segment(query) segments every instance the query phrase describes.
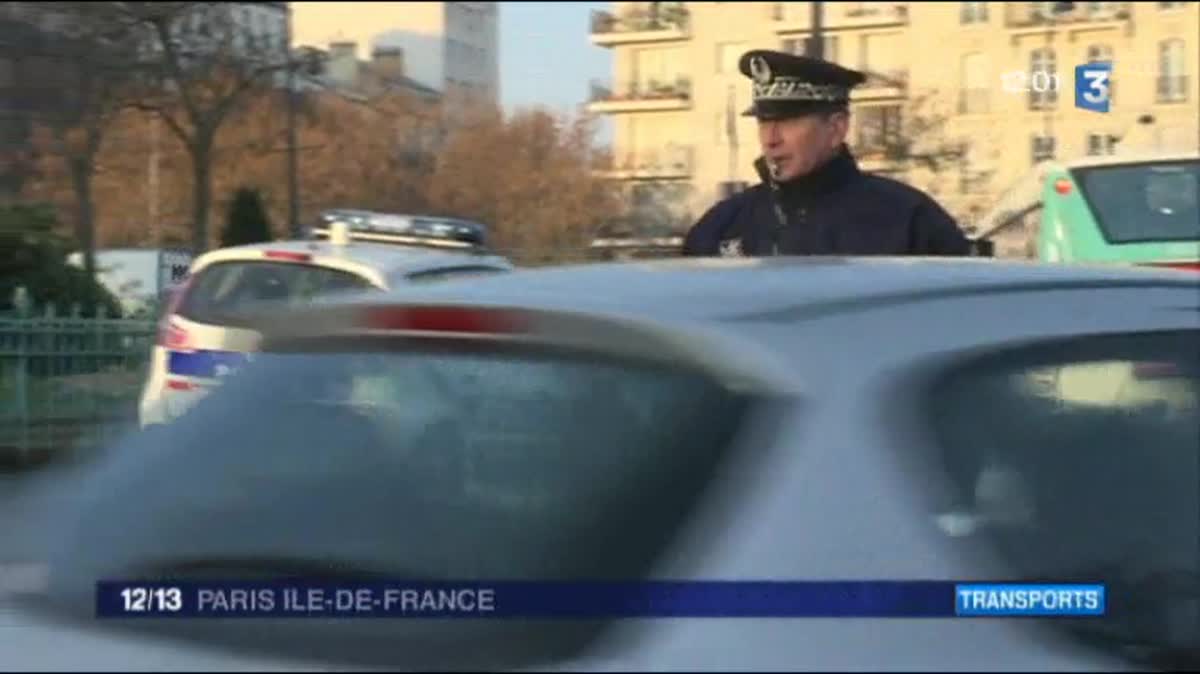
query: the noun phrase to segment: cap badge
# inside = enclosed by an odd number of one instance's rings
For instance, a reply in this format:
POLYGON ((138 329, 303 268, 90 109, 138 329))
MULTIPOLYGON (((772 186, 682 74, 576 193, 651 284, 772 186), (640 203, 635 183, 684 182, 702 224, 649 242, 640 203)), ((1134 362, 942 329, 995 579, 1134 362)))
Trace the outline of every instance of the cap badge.
POLYGON ((760 56, 755 56, 750 59, 749 66, 753 80, 757 83, 764 85, 769 84, 772 80, 773 76, 770 67, 764 58, 760 56))

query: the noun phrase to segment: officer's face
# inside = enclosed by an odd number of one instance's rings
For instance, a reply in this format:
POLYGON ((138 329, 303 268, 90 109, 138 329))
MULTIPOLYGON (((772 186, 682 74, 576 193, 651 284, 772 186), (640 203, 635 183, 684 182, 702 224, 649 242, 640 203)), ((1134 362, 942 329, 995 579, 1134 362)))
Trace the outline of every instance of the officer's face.
POLYGON ((776 166, 776 179, 786 181, 807 175, 835 154, 845 139, 848 127, 848 116, 841 112, 830 114, 813 114, 777 120, 759 120, 759 134, 762 151, 768 161, 776 166))

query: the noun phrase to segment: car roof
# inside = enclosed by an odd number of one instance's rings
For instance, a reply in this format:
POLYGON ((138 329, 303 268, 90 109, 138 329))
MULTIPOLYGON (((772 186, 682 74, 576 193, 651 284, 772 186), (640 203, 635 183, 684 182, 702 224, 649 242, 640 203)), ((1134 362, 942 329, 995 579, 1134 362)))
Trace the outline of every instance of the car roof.
POLYGON ((1200 153, 1194 150, 1184 151, 1141 150, 1135 151, 1120 152, 1110 155, 1100 155, 1079 157, 1063 161, 1048 162, 1048 166, 1068 168, 1067 169, 1135 164, 1154 162, 1181 161, 1200 159, 1200 153))
POLYGON ((511 263, 502 256, 467 251, 351 241, 342 246, 319 240, 286 240, 223 248, 209 252, 202 259, 207 263, 211 261, 237 259, 258 259, 263 251, 274 251, 310 254, 316 256, 339 256, 347 261, 367 266, 381 272, 384 276, 433 269, 467 266, 511 267, 511 263))
MULTIPOLYGON (((468 282, 454 280, 383 296, 401 301, 438 302, 515 306, 553 310, 639 315, 658 320, 719 321, 748 317, 756 313, 825 305, 863 305, 906 297, 1037 288, 1049 286, 1153 285, 1172 284, 1195 289, 1198 277, 1192 272, 1109 265, 1054 265, 980 258, 887 258, 783 257, 779 258, 693 258, 644 262, 605 263, 519 270, 504 274, 473 278, 468 282)), ((336 304, 378 302, 380 298, 358 296, 335 300, 336 304)))

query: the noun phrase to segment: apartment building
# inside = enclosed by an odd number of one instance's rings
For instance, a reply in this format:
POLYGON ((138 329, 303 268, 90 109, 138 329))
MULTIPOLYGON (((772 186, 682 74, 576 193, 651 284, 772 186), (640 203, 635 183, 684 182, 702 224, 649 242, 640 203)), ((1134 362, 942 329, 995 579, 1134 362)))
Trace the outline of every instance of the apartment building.
MULTIPOLYGON (((1113 152, 1119 146, 1193 147, 1200 145, 1200 2, 972 2, 944 3, 823 2, 824 57, 868 73, 868 82, 854 93, 850 144, 866 169, 895 176, 929 190, 968 226, 1000 193, 1044 158, 1113 152), (1114 62, 1110 113, 1089 112, 1074 107, 1074 66, 1099 59, 1114 62)), ((626 186, 635 211, 658 214, 671 211, 671 228, 682 229, 720 197, 757 181, 751 164, 758 153, 755 120, 739 116, 749 105, 750 86, 737 70, 738 57, 750 48, 774 48, 802 54, 812 28, 811 2, 616 2, 610 11, 592 15, 591 42, 613 49, 613 80, 593 84, 588 110, 613 118, 615 163, 604 173, 626 186)))
POLYGON ((496 2, 291 2, 293 17, 293 46, 323 47, 335 43, 356 45, 357 58, 370 58, 379 48, 403 50, 407 76, 423 85, 443 92, 447 97, 468 96, 499 102, 499 40, 498 7, 496 2))

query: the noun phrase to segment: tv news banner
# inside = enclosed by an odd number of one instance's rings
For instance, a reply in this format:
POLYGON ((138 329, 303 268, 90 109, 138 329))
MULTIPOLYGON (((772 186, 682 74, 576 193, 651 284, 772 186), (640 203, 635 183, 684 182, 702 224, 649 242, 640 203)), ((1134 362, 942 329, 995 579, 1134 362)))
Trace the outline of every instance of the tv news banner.
POLYGON ((1106 609, 1106 587, 1102 584, 975 583, 934 581, 848 581, 826 582, 732 581, 615 583, 537 582, 418 582, 402 581, 337 582, 292 580, 284 581, 205 582, 192 580, 178 582, 104 581, 97 584, 96 609, 99 618, 523 618, 527 619, 662 618, 798 618, 865 617, 890 618, 1104 616, 1106 609))

